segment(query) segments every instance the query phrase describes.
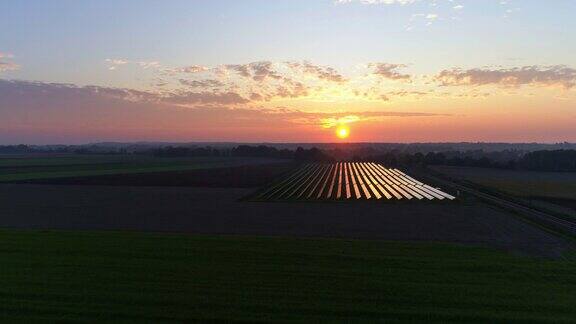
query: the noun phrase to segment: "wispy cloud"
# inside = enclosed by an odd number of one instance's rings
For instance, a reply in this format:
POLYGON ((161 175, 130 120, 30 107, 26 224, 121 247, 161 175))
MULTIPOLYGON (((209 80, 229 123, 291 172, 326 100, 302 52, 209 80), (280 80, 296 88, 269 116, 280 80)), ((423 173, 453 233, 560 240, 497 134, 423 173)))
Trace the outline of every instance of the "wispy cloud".
POLYGON ((136 62, 136 64, 145 69, 156 68, 160 68, 161 66, 161 64, 159 62, 155 61, 140 61, 136 62))
POLYGON ((439 19, 439 15, 435 13, 414 13, 416 14, 412 14, 409 20, 408 27, 407 25, 406 30, 412 30, 418 22, 423 20, 426 26, 429 26, 439 19))
POLYGON ((378 121, 388 117, 424 117, 445 116, 444 114, 413 112, 383 111, 364 111, 362 112, 344 112, 333 114, 335 113, 306 113, 300 112, 300 114, 304 116, 295 122, 317 125, 321 126, 323 128, 333 128, 340 125, 357 123, 359 122, 378 121))
MULTIPOLYGON (((408 32, 420 26, 429 26, 439 21, 449 22, 450 21, 464 21, 462 16, 465 6, 460 1, 454 0, 333 0, 336 5, 364 5, 368 6, 407 7, 413 8, 415 12, 410 13, 407 17, 408 22, 405 28, 408 32)), ((502 18, 509 18, 512 14, 522 10, 517 6, 513 6, 512 1, 490 0, 477 1, 487 7, 489 6, 497 8, 501 12, 502 18)))
POLYGON ((129 61, 122 59, 114 59, 109 58, 105 59, 105 61, 108 65, 108 69, 111 70, 115 70, 119 67, 118 66, 124 65, 129 63, 129 61))
POLYGON ((140 67, 144 69, 153 69, 151 68, 158 69, 162 67, 162 65, 157 61, 133 61, 125 59, 119 58, 109 58, 105 59, 105 61, 108 65, 108 69, 113 71, 118 69, 121 66, 132 64, 140 67))
POLYGON ((341 125, 354 123, 362 120, 363 118, 357 114, 353 115, 348 115, 341 117, 334 117, 320 118, 320 120, 319 121, 323 128, 332 128, 341 125))

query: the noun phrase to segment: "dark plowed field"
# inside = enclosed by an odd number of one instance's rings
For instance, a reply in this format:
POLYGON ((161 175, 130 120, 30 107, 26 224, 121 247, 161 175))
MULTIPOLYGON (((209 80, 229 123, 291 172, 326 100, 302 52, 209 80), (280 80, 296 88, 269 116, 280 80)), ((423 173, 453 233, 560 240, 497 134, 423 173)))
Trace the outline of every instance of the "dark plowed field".
POLYGON ((0 184, 0 227, 50 229, 89 229, 200 233, 205 234, 231 234, 300 237, 321 237, 420 241, 440 241, 492 246, 533 255, 559 257, 570 245, 565 240, 520 220, 515 216, 480 203, 469 204, 388 204, 333 202, 292 202, 280 203, 239 201, 255 189, 211 188, 99 186, 12 184, 0 184))
POLYGON ((547 202, 555 204, 576 210, 576 200, 570 199, 557 198, 543 197, 533 197, 533 199, 541 200, 547 202))

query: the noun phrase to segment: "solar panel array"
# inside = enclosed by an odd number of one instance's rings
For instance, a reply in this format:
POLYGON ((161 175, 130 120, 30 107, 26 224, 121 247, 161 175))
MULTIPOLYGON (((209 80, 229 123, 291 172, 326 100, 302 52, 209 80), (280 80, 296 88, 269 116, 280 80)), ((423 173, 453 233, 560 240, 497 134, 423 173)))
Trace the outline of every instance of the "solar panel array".
POLYGON ((398 169, 386 168, 377 163, 367 162, 340 162, 328 164, 321 163, 304 165, 277 183, 265 189, 255 196, 254 200, 382 200, 386 201, 403 200, 453 200, 455 197, 438 189, 427 185, 407 175, 398 169))

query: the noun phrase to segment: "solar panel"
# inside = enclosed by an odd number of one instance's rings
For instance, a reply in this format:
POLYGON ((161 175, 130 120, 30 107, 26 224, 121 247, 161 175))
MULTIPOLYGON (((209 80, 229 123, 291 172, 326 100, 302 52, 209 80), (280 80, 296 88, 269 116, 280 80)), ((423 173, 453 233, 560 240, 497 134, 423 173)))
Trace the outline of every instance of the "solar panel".
POLYGON ((258 194, 254 196, 253 200, 266 201, 327 201, 331 200, 362 201, 372 200, 376 201, 445 200, 454 200, 455 197, 439 189, 423 183, 407 175, 402 170, 385 168, 382 164, 370 162, 340 162, 336 163, 314 163, 304 165, 273 184, 265 188, 258 194))

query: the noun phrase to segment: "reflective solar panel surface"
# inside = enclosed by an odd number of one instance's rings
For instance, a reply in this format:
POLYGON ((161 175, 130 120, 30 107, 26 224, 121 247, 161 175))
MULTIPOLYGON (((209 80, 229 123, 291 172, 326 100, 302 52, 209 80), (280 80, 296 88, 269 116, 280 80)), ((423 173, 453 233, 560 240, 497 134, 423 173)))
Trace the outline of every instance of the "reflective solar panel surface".
POLYGON ((394 168, 386 168, 380 164, 369 162, 341 162, 329 164, 323 163, 305 165, 299 168, 279 181, 266 188, 254 196, 253 200, 371 200, 394 201, 404 200, 408 201, 449 200, 455 199, 455 197, 437 188, 432 187, 417 180, 394 168))

